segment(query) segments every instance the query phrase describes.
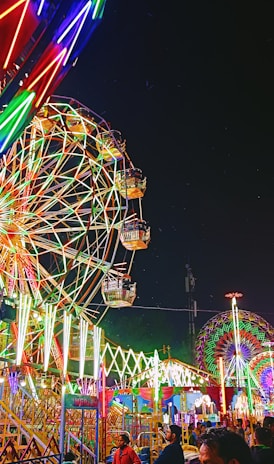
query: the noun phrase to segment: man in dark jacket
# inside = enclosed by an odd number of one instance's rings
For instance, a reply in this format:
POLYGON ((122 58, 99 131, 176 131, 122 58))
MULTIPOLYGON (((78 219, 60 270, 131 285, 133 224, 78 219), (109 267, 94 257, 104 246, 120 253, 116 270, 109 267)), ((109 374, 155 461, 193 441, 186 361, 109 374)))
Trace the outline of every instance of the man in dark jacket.
POLYGON ((274 416, 265 416, 263 422, 263 427, 269 428, 271 431, 272 438, 272 442, 271 446, 273 450, 274 448, 274 416))
POLYGON ((159 456, 154 462, 154 464, 184 464, 185 460, 184 459, 184 455, 182 447, 180 443, 181 432, 181 428, 176 425, 170 425, 169 429, 166 432, 166 439, 171 443, 166 446, 159 456))
POLYGON ((255 464, 267 464, 274 463, 274 451, 271 447, 271 443, 272 439, 271 430, 265 427, 259 427, 255 429, 255 435, 256 445, 251 447, 252 456, 255 464))

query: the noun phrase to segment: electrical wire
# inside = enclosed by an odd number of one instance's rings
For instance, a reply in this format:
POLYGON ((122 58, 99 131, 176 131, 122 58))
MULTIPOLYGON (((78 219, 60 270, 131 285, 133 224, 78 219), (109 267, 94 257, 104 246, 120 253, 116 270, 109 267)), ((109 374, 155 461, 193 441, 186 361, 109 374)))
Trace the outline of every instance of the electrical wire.
MULTIPOLYGON (((167 311, 182 312, 188 312, 192 311, 188 308, 175 308, 156 306, 144 306, 133 305, 129 307, 132 309, 153 310, 167 311)), ((197 307, 197 313, 213 313, 217 314, 221 312, 225 312, 226 310, 205 309, 198 309, 197 307)), ((239 308, 244 311, 253 312, 257 313, 261 315, 272 315, 273 313, 274 312, 270 312, 260 311, 259 313, 255 311, 246 310, 242 308, 239 308)), ((103 303, 91 303, 88 305, 93 306, 101 307, 105 307, 107 306, 103 303)), ((118 309, 120 308, 116 308, 114 309, 118 309)))

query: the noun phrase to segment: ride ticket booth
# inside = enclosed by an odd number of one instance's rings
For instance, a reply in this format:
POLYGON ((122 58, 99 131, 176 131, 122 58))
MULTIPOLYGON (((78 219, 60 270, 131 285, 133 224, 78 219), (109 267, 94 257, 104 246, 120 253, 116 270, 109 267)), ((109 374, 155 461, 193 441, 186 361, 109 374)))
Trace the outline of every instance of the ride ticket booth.
POLYGON ((91 455, 94 463, 95 464, 99 462, 99 450, 98 446, 99 440, 99 413, 98 408, 99 404, 97 396, 82 395, 80 394, 64 394, 63 403, 63 410, 61 416, 60 439, 60 447, 61 453, 63 453, 70 449, 70 441, 71 437, 74 437, 76 443, 80 454, 80 464, 82 463, 83 454, 87 453, 91 455), (90 426, 91 421, 94 426, 93 452, 89 443, 85 443, 84 437, 85 435, 85 427, 90 426), (88 411, 93 412, 92 417, 87 414, 88 411), (74 410, 78 410, 78 414, 73 414, 74 410))

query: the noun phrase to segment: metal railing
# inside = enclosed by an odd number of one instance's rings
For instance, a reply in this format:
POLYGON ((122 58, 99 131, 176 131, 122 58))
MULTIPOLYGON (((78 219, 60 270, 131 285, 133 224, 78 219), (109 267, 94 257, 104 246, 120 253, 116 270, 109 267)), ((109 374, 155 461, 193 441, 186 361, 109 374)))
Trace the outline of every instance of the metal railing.
POLYGON ((26 459, 17 461, 13 461, 9 464, 61 464, 62 462, 62 455, 60 454, 56 454, 54 455, 44 456, 34 457, 36 458, 26 459))

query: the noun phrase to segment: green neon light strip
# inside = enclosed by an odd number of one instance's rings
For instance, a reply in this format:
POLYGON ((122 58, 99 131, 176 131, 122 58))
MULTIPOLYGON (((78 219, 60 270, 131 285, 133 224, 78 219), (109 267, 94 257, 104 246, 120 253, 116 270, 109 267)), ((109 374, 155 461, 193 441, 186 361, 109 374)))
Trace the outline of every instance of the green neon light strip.
POLYGON ((92 17, 93 20, 97 18, 101 19, 103 15, 105 0, 97 0, 95 3, 94 11, 92 17))
POLYGON ((35 92, 30 92, 24 89, 19 95, 14 98, 0 116, 0 137, 4 142, 0 150, 1 152, 5 150, 10 140, 16 131, 21 122, 26 119, 26 115, 28 114, 30 109, 32 105, 32 102, 35 96, 35 92))

